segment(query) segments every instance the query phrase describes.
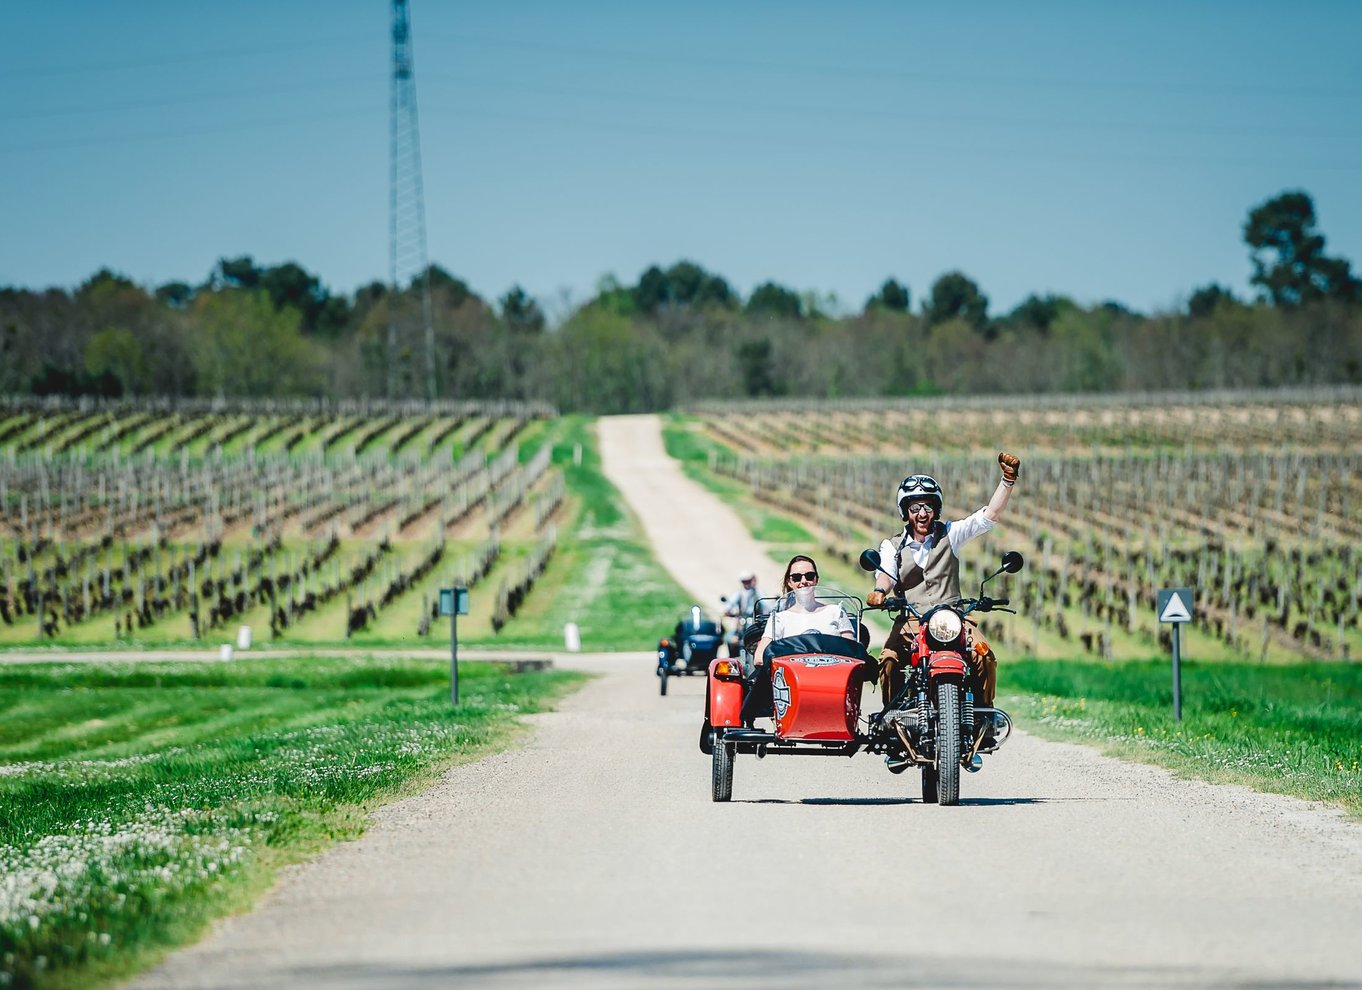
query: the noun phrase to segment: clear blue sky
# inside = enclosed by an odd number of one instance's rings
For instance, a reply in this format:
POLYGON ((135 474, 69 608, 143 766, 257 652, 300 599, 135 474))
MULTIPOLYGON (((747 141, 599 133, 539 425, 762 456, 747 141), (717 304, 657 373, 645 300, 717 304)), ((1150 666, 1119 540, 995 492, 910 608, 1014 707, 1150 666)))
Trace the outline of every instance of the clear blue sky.
MULTIPOLYGON (((1111 298, 1144 311, 1169 308, 1212 279, 1248 295, 1249 260, 1239 232, 1248 209, 1289 187, 1312 193, 1330 251, 1362 266, 1362 4, 1350 2, 938 3, 880 2, 442 2, 411 0, 430 257, 492 300, 518 282, 554 310, 587 299, 605 272, 631 284, 648 264, 690 258, 726 277, 744 294, 766 279, 859 305, 891 274, 910 286, 916 304, 941 272, 963 269, 1003 312, 1033 291, 1066 293, 1087 304, 1111 298)), ((4 1, 0 53, 0 285, 72 287, 105 265, 145 284, 203 280, 219 257, 251 254, 261 264, 297 260, 339 293, 387 276, 390 5, 376 0, 91 3, 4 1)))

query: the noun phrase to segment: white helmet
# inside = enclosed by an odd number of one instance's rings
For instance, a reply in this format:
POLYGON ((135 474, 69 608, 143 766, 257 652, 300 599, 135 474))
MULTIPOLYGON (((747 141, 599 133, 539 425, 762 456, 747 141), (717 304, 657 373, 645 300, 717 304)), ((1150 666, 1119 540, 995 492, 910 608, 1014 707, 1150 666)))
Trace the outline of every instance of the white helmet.
POLYGON ((896 502, 901 519, 907 521, 906 504, 912 501, 928 501, 933 507, 935 515, 939 519, 943 508, 941 488, 935 479, 928 475, 919 474, 906 477, 897 489, 896 502))
POLYGON ((743 570, 738 576, 739 581, 743 583, 751 581, 755 581, 755 573, 749 570, 743 570))

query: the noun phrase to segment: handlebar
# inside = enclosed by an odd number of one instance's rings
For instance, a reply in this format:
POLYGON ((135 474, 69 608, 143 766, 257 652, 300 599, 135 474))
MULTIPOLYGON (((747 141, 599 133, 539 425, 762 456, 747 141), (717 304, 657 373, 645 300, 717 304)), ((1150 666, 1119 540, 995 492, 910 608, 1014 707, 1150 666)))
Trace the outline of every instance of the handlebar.
MULTIPOLYGON (((951 605, 964 616, 976 611, 1013 611, 1004 607, 1010 604, 1010 597, 992 598, 986 596, 978 599, 959 598, 952 602, 938 603, 951 605)), ((882 604, 877 606, 867 605, 863 607, 865 611, 879 610, 888 611, 905 611, 920 620, 923 614, 917 607, 907 602, 903 596, 885 597, 882 604)))

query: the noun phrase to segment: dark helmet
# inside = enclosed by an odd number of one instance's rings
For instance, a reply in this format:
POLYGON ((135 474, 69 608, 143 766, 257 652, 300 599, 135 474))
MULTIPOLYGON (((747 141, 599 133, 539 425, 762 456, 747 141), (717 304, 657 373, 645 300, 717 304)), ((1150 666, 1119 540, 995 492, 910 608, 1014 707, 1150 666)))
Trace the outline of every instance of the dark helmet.
POLYGON ((907 521, 906 505, 912 501, 928 501, 933 507, 935 515, 939 519, 943 509, 943 503, 940 486, 932 476, 918 474, 906 477, 899 486, 896 500, 901 519, 907 521))

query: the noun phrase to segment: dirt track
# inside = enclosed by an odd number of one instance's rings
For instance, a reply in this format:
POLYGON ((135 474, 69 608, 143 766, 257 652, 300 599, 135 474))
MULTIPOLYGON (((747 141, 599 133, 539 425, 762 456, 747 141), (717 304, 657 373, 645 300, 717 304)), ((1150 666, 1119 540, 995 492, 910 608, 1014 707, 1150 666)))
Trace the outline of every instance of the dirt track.
MULTIPOLYGON (((695 747, 702 683, 684 678, 659 698, 647 654, 577 661, 603 675, 553 713, 537 717, 528 746, 451 772, 434 790, 380 810, 369 834, 289 873, 258 911, 222 924, 211 937, 135 984, 140 987, 904 987, 1362 987, 1362 829, 1306 803, 1175 779, 1162 771, 1023 736, 962 783, 961 808, 917 804, 913 776, 892 777, 873 759, 738 758, 732 805, 709 802, 709 763, 695 747)), ((678 529, 650 524, 662 560, 692 559, 696 582, 714 526, 678 529)), ((677 474, 661 478, 642 514, 672 521, 701 496, 677 474)), ((630 419, 602 421, 606 451, 643 441, 646 423, 630 419)), ((733 568, 715 546, 713 583, 726 588, 733 568)))

